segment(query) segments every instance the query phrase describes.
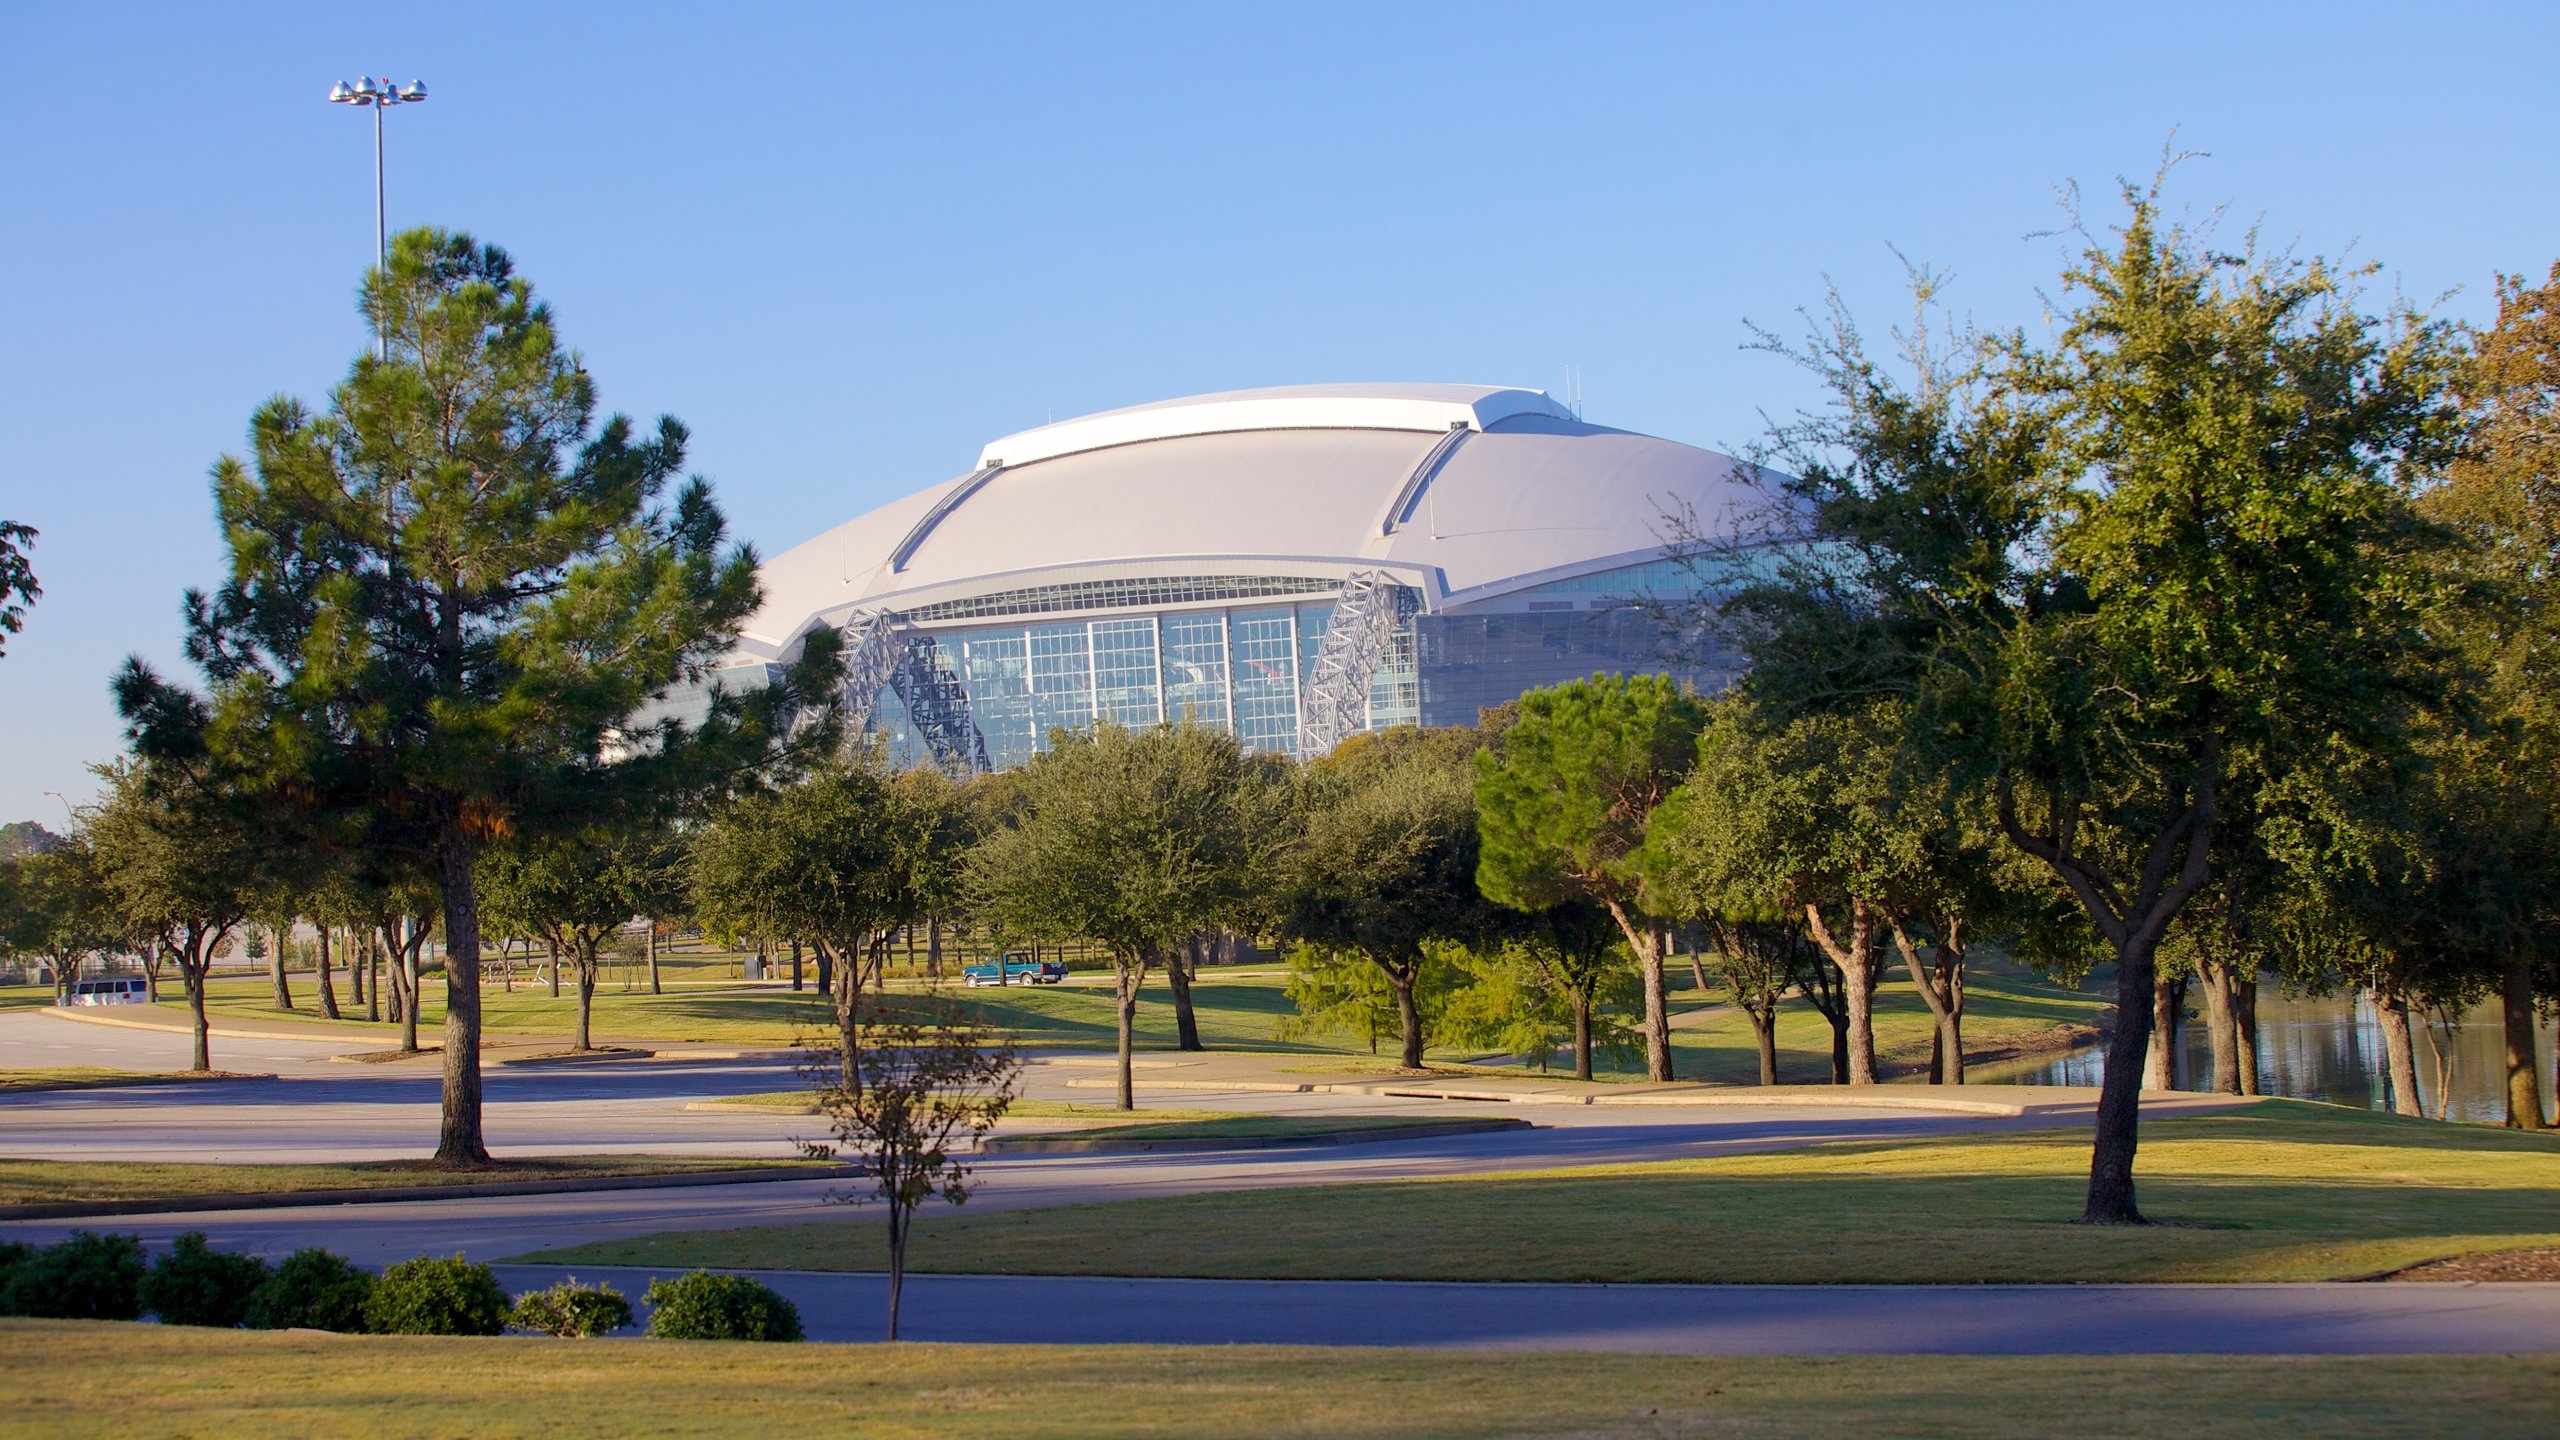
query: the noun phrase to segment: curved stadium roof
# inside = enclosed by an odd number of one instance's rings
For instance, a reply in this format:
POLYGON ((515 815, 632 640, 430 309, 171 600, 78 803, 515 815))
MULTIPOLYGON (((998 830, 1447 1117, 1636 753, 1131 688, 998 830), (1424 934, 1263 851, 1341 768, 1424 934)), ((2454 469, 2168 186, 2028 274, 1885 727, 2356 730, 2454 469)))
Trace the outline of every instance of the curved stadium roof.
POLYGON ((1581 422, 1541 392, 1505 387, 1425 384, 1337 384, 1224 392, 1105 412, 1010 435, 986 445, 977 470, 873 510, 778 556, 765 565, 766 604, 746 628, 744 651, 778 659, 809 629, 860 608, 908 611, 997 592, 1054 584, 1161 576, 1343 576, 1357 570, 1385 571, 1418 588, 1434 613, 1498 605, 1507 592, 1660 558, 1665 514, 1683 505, 1712 518, 1741 501, 1738 462, 1712 451, 1581 422))

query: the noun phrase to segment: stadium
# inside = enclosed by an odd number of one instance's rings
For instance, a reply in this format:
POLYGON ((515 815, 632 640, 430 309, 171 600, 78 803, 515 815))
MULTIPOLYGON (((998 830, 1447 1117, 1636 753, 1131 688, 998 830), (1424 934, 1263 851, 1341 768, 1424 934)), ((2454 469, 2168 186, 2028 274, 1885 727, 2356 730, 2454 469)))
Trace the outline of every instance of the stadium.
POLYGON ((1233 732, 1249 749, 1314 757, 1354 733, 1403 723, 1462 724, 1532 688, 1599 671, 1666 671, 1710 690, 1729 678, 1731 659, 1696 643, 1670 647, 1648 601, 1692 594, 1691 574, 1665 551, 1668 515, 1722 516, 1745 498, 1738 461, 1691 446, 1585 423, 1540 391, 1450 384, 1352 384, 1247 390, 1172 400, 1063 421, 990 441, 969 473, 859 516, 772 559, 762 571, 766 600, 718 677, 731 686, 762 682, 817 627, 839 629, 847 642, 847 714, 882 735, 896 760, 965 772, 1022 764, 1054 729, 1106 719, 1139 726, 1189 716, 1233 732))

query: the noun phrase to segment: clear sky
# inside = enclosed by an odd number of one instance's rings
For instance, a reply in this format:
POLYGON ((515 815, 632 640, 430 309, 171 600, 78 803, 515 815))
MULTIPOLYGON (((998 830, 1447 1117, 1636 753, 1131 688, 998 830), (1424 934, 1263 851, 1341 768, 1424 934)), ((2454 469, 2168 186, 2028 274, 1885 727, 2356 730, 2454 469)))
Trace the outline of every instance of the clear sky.
POLYGON ((2151 173, 2168 138, 2210 155, 2178 173, 2179 202, 2231 208, 2281 243, 2383 263, 2381 283, 2463 319, 2484 319, 2493 272, 2546 269, 2559 253, 2560 5, 2302 4, 1069 5, 93 5, 0 1, 0 517, 36 524, 43 598, 0 662, 0 817, 56 825, 121 739, 104 686, 128 652, 179 670, 179 595, 220 574, 205 473, 272 393, 319 400, 366 341, 352 298, 372 246, 370 116, 323 102, 330 82, 369 73, 424 78, 433 98, 388 116, 392 224, 442 223, 504 245, 554 306, 613 409, 682 417, 739 535, 770 555, 878 503, 967 471, 985 439, 1053 418, 1205 390, 1332 380, 1448 380, 1559 388, 1578 371, 1590 420, 1722 448, 1808 396, 1784 363, 1743 349, 1745 318, 1783 327, 1831 281, 1876 331, 1899 315, 1900 250, 1957 274, 1956 302, 1985 323, 2032 323, 2061 258, 2056 187, 2151 173))

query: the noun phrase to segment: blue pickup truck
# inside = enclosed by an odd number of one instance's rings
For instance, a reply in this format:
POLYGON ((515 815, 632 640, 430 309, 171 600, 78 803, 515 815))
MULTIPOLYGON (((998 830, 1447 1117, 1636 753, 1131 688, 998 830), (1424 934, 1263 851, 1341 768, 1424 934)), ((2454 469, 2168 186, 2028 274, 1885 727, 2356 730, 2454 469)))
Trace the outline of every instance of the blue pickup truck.
POLYGON ((999 959, 966 966, 963 973, 968 986, 1020 984, 1059 984, 1066 978, 1067 970, 1062 961, 1033 961, 1016 955, 1006 955, 999 959))

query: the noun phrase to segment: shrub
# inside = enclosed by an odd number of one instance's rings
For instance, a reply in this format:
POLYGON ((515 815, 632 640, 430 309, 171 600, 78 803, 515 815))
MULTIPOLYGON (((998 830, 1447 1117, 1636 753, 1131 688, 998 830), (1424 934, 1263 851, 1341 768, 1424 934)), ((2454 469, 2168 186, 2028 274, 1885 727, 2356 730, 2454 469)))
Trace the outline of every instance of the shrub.
POLYGON ((36 1253, 34 1247, 22 1242, 0 1240, 0 1316, 18 1314, 11 1306, 10 1292, 17 1270, 36 1253))
POLYGON ((108 1235, 78 1229, 66 1240, 30 1254, 11 1269, 5 1309, 10 1313, 41 1318, 131 1320, 141 1315, 139 1291, 144 1272, 144 1254, 137 1235, 108 1235))
POLYGON ((308 1248, 298 1250, 281 1263, 249 1299, 242 1321, 251 1329, 307 1328, 359 1334, 366 1330, 365 1305, 376 1283, 373 1274, 324 1249, 308 1248))
POLYGON ((171 1249, 154 1261, 143 1277, 139 1296, 141 1304, 168 1324, 235 1328, 241 1324, 253 1295, 269 1277, 269 1267, 256 1257, 213 1251, 202 1231, 178 1235, 171 1249))
POLYGON ((509 1301, 488 1266, 469 1262, 458 1254, 450 1258, 421 1257, 397 1263, 384 1271, 364 1305, 366 1328, 379 1334, 496 1335, 503 1332, 509 1301))
POLYGON ((652 1338, 708 1340, 799 1341, 804 1337, 797 1309, 788 1299, 764 1285, 746 1277, 696 1271, 674 1279, 653 1282, 643 1298, 654 1310, 646 1333, 652 1338))
POLYGON ((612 1286, 581 1285, 572 1276, 547 1289, 529 1292, 517 1298, 507 1320, 511 1328, 566 1338, 590 1338, 620 1329, 632 1323, 633 1310, 628 1300, 612 1286))

